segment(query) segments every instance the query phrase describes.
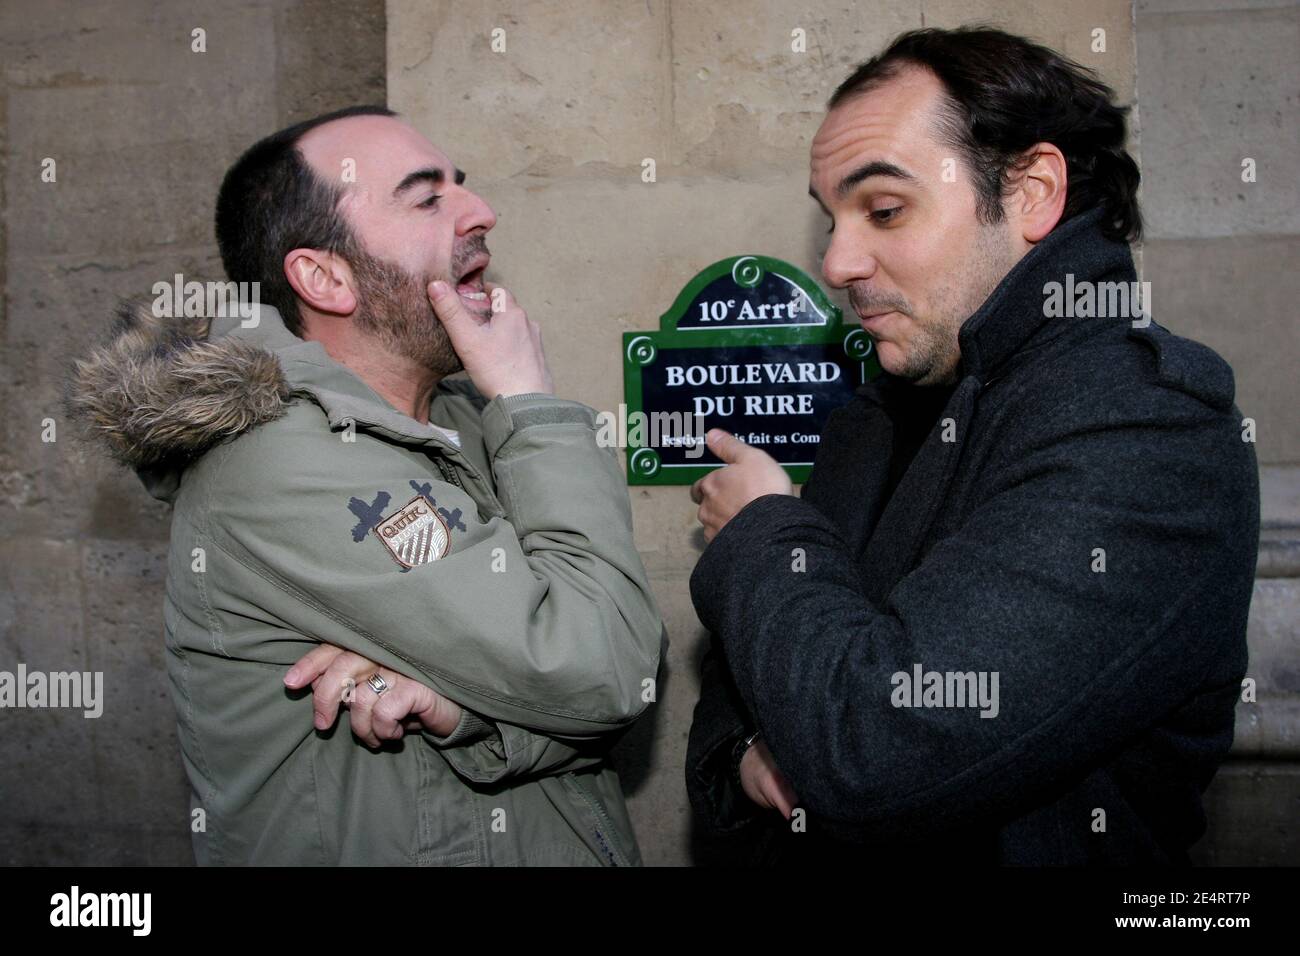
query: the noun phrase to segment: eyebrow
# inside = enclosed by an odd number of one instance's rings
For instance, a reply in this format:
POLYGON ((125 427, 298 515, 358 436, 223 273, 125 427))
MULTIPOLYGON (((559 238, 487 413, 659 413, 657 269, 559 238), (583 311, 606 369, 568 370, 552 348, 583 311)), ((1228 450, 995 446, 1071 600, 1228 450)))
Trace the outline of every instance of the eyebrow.
MULTIPOLYGON (((837 197, 844 198, 858 185, 868 179, 879 176, 896 179, 916 186, 920 183, 917 177, 897 165, 886 161, 875 160, 864 164, 841 179, 835 190, 837 197)), ((820 203, 824 202, 814 188, 810 186, 809 195, 820 203)))
MULTIPOLYGON (((433 167, 428 167, 411 172, 402 179, 394 190, 393 195, 396 198, 417 185, 424 183, 436 186, 442 184, 445 180, 445 173, 441 168, 433 167)), ((457 185, 463 184, 467 175, 461 170, 457 168, 454 172, 454 180, 457 185)))

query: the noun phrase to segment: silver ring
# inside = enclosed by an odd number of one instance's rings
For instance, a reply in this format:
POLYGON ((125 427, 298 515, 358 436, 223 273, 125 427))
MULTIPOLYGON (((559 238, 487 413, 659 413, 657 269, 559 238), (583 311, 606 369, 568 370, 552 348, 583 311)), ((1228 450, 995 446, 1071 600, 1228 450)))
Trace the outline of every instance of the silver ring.
POLYGON ((388 690, 390 686, 381 675, 377 672, 366 679, 366 682, 378 697, 388 690))

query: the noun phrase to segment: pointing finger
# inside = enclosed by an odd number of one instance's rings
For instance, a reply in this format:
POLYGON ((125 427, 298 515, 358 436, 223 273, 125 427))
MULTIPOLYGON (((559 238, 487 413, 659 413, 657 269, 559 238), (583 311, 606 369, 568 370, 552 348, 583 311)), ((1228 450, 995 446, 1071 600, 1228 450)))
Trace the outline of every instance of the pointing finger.
POLYGON ((706 435, 706 442, 708 447, 715 455, 728 464, 734 463, 740 459, 750 447, 727 431, 719 428, 713 428, 706 435))

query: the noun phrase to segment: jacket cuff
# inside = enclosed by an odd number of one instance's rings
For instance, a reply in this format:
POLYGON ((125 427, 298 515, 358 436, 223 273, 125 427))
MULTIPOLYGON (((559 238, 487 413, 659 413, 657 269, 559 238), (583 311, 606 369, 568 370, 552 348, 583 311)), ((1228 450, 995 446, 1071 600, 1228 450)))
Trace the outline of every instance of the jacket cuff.
POLYGON ((494 723, 489 723, 465 710, 461 721, 467 728, 463 737, 457 739, 462 729, 461 725, 447 738, 437 738, 424 731, 423 736, 439 750, 440 754, 460 777, 471 782, 484 784, 497 783, 518 772, 520 764, 525 755, 518 739, 512 744, 509 734, 494 723))
POLYGON ((540 393, 526 393, 508 396, 499 395, 486 405, 482 414, 484 441, 490 459, 495 457, 514 432, 533 425, 562 424, 580 424, 595 430, 595 412, 584 404, 540 393))
POLYGON ((466 708, 462 707, 462 714, 457 726, 449 735, 442 737, 436 736, 426 731, 422 732, 427 741, 438 748, 471 744, 489 738, 498 733, 495 725, 485 720, 466 708))
POLYGON ((743 729, 738 733, 730 734, 717 741, 691 770, 696 775, 695 786, 689 789, 696 802, 695 809, 713 832, 719 835, 729 835, 746 830, 760 815, 761 809, 749 799, 733 775, 733 752, 737 744, 753 731, 743 729))

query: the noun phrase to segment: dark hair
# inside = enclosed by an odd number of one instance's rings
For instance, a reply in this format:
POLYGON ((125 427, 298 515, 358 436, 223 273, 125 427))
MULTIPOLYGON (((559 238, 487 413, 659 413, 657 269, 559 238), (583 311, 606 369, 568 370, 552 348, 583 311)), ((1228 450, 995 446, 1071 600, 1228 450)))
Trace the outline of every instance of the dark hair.
POLYGON ((940 134, 957 150, 974 175, 980 220, 990 224, 1003 220, 1002 200, 1011 172, 1020 166, 1024 152, 1035 143, 1048 141, 1060 149, 1067 163, 1067 195, 1061 222, 1099 206, 1104 208, 1101 226, 1110 238, 1136 241, 1142 234, 1141 216, 1136 197, 1140 176, 1136 163, 1124 148, 1127 107, 1114 105, 1114 93, 1092 71, 1043 46, 996 29, 976 26, 947 30, 930 28, 910 31, 897 37, 884 52, 861 65, 831 96, 829 109, 896 76, 901 68, 916 64, 932 72, 942 82, 947 94, 940 134))
POLYGON ((306 162, 297 144, 305 133, 332 120, 361 115, 396 116, 395 112, 381 106, 353 106, 310 119, 267 136, 248 149, 227 171, 217 196, 215 219, 216 238, 225 270, 231 282, 260 282, 260 302, 276 307, 290 331, 300 335, 301 325, 297 296, 285 276, 283 259, 288 252, 298 247, 326 250, 351 258, 360 250, 348 225, 336 208, 342 192, 337 185, 322 181, 306 162))

